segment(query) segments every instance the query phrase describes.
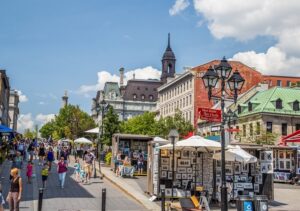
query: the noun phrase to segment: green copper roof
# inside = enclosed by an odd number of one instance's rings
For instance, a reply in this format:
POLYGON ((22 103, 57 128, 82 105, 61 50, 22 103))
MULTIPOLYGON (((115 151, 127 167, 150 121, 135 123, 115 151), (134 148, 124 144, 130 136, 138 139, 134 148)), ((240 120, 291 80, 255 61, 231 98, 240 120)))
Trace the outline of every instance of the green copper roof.
POLYGON ((296 88, 278 87, 274 87, 268 90, 259 92, 253 96, 250 100, 242 105, 241 106, 241 112, 238 116, 244 116, 257 113, 270 113, 288 115, 300 115, 300 111, 294 111, 293 108, 293 103, 296 101, 300 101, 300 89, 296 88), (279 99, 283 100, 282 101, 282 109, 276 109, 276 101, 279 99), (251 102, 252 104, 252 111, 248 111, 248 103, 251 102), (246 103, 247 107, 245 105, 246 103))
POLYGON ((116 97, 119 97, 120 96, 120 92, 119 87, 117 82, 106 82, 104 88, 104 92, 105 96, 109 96, 109 92, 110 93, 114 92, 116 95, 116 97))

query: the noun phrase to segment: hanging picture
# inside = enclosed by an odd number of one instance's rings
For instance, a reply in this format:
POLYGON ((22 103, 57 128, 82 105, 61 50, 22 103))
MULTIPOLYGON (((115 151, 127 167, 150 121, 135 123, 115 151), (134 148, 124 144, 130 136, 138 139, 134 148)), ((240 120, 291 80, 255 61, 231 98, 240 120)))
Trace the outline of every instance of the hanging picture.
POLYGON ((187 174, 182 174, 182 179, 185 180, 187 179, 187 174))
POLYGON ((234 167, 235 165, 234 172, 236 174, 240 174, 241 172, 241 167, 240 163, 235 163, 234 167))
POLYGON ((178 173, 183 174, 183 173, 187 173, 187 168, 179 167, 178 166, 177 171, 178 173))
MULTIPOLYGON (((173 162, 172 164, 173 159, 172 157, 169 161, 169 170, 172 170, 172 168, 173 162)), ((177 167, 176 169, 177 165, 177 159, 175 156, 175 158, 174 162, 175 160, 174 165, 174 169, 176 172, 177 167)))
POLYGON ((217 160, 216 163, 216 167, 220 167, 221 169, 221 161, 217 160))
POLYGON ((168 197, 172 196, 172 189, 168 188, 166 189, 165 190, 165 196, 169 196, 168 197))
POLYGON ((251 174, 254 175, 255 171, 255 163, 251 163, 253 164, 250 164, 251 174))
POLYGON ((216 175, 221 175, 221 168, 217 168, 216 171, 216 175))
POLYGON ((187 177, 187 179, 192 180, 193 178, 193 174, 188 174, 187 177))
POLYGON ((242 165, 244 164, 240 165, 242 166, 242 171, 240 172, 248 172, 249 170, 249 165, 247 164, 242 165))
POLYGON ((265 161, 265 152, 264 151, 260 151, 260 159, 261 161, 265 161))
POLYGON ((216 177, 216 183, 219 184, 221 183, 221 177, 216 177))
POLYGON ((172 172, 168 172, 168 177, 169 181, 171 179, 173 179, 172 174, 172 172))
POLYGON ((272 162, 270 163, 262 163, 261 166, 261 173, 273 173, 273 163, 272 162))
POLYGON ((232 175, 232 168, 226 168, 225 170, 225 174, 228 175, 232 175))
POLYGON ((162 148, 161 153, 162 158, 163 157, 167 157, 168 155, 168 150, 163 150, 162 148))
POLYGON ((187 186, 188 182, 188 180, 182 180, 182 186, 185 187, 187 186))
POLYGON ((161 165, 169 165, 169 158, 161 158, 161 165))
POLYGON ((176 152, 175 156, 176 154, 176 157, 180 157, 181 155, 181 151, 178 150, 174 152, 176 152))
POLYGON ((264 157, 266 161, 271 162, 272 162, 273 156, 273 151, 266 151, 264 152, 265 156, 264 157))
POLYGON ((262 184, 262 175, 260 175, 262 174, 258 175, 258 184, 262 184))
POLYGON ((191 165, 191 160, 187 159, 178 159, 178 166, 181 167, 190 167, 191 165))
POLYGON ((244 183, 244 188, 247 189, 253 189, 253 184, 251 183, 244 183))
POLYGON ((176 173, 176 179, 181 180, 182 179, 182 175, 180 173, 176 173))
POLYGON ((181 156, 181 158, 189 158, 190 156, 190 151, 184 151, 186 150, 182 151, 181 156))
POLYGON ((161 177, 163 178, 167 178, 167 171, 161 171, 161 177))
POLYGON ((259 184, 254 184, 254 192, 259 193, 259 184))
POLYGON ((242 182, 246 182, 247 180, 247 176, 240 176, 240 181, 242 182))
POLYGON ((165 185, 163 184, 164 185, 160 185, 160 189, 162 190, 165 189, 165 185))
POLYGON ((169 169, 169 166, 167 165, 162 165, 161 168, 161 170, 166 171, 170 170, 169 169))
POLYGON ((193 172, 193 169, 191 168, 187 168, 187 173, 189 173, 189 174, 193 172))
POLYGON ((197 162, 197 158, 192 158, 192 164, 196 164, 197 162))

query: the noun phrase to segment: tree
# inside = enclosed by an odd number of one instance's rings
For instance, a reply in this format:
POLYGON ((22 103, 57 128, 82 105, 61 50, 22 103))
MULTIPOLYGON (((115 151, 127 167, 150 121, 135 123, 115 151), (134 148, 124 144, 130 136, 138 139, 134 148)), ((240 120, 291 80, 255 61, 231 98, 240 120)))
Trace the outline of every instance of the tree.
POLYGON ((24 134, 23 134, 25 138, 31 139, 35 138, 35 134, 37 134, 35 132, 30 130, 31 129, 25 129, 24 134))
POLYGON ((278 136, 277 134, 268 132, 264 130, 261 130, 259 135, 255 138, 255 142, 258 144, 274 145, 276 141, 278 136))
POLYGON ((111 145, 112 135, 120 131, 120 123, 118 114, 115 112, 112 106, 109 106, 109 108, 103 120, 103 129, 104 133, 102 137, 103 138, 103 142, 102 143, 109 145, 111 145))
POLYGON ((79 106, 69 105, 68 105, 63 108, 60 109, 59 114, 55 116, 54 120, 45 124, 40 130, 41 135, 43 138, 47 138, 51 135, 54 140, 65 138, 74 139, 85 135, 85 131, 92 128, 96 126, 92 118, 85 112, 80 109, 79 106))

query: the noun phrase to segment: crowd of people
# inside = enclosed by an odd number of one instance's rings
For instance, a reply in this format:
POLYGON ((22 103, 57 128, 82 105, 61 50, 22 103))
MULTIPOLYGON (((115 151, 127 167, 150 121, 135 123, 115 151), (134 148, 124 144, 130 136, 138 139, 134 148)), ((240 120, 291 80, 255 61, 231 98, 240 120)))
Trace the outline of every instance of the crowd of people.
MULTIPOLYGON (((70 156, 72 152, 72 147, 70 143, 59 143, 52 141, 33 139, 35 140, 23 139, 15 140, 7 144, 7 159, 11 162, 10 181, 10 188, 6 200, 11 210, 19 210, 19 203, 22 197, 23 183, 21 175, 21 171, 26 171, 27 184, 30 185, 34 176, 42 178, 42 187, 46 189, 48 177, 56 173, 58 174, 59 187, 63 189, 64 188, 66 175, 70 164, 70 156), (41 166, 40 172, 34 172, 34 164, 41 166), (57 165, 56 172, 53 168, 53 163, 57 158, 57 165)), ((89 183, 92 174, 95 158, 95 156, 90 149, 86 148, 76 159, 74 166, 75 171, 74 172, 76 182, 89 183)), ((3 211, 3 204, 5 204, 4 196, 2 194, 2 190, 0 185, 0 211, 3 211)))

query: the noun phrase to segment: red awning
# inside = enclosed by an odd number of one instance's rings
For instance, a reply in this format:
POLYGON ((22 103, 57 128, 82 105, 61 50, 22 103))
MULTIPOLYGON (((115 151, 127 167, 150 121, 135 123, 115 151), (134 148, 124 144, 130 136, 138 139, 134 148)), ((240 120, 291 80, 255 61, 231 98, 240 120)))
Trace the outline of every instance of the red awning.
POLYGON ((300 142, 300 130, 295 131, 294 133, 290 134, 289 135, 282 138, 280 142, 280 145, 286 145, 287 142, 300 142))

